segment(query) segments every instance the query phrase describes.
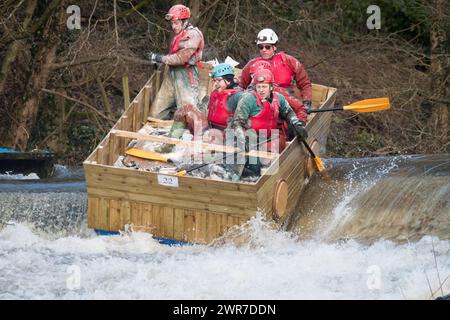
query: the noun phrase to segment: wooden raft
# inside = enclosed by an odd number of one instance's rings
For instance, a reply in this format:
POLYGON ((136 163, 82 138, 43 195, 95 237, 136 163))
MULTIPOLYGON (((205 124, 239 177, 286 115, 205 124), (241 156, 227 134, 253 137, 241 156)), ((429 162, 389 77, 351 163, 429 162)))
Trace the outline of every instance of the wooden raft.
MULTIPOLYGON (((251 183, 220 181, 187 176, 177 177, 133 169, 112 166, 120 155, 124 155, 127 146, 131 139, 128 135, 115 134, 122 131, 136 132, 145 124, 152 103, 162 83, 162 74, 159 70, 152 76, 108 134, 86 160, 84 164, 88 195, 88 227, 100 230, 113 231, 124 230, 125 225, 133 225, 134 230, 146 231, 157 237, 196 243, 207 243, 222 235, 231 227, 242 224, 254 216, 259 209, 269 218, 273 218, 281 222, 294 211, 306 177, 312 173, 312 165, 306 151, 296 139, 290 142, 279 158, 256 183, 251 183)), ((314 113, 307 125, 309 136, 308 141, 319 155, 324 154, 332 113, 314 113)), ((336 89, 313 84, 313 106, 328 108, 333 106, 336 89)), ((208 76, 208 68, 200 69, 200 100, 211 91, 212 85, 208 76)))

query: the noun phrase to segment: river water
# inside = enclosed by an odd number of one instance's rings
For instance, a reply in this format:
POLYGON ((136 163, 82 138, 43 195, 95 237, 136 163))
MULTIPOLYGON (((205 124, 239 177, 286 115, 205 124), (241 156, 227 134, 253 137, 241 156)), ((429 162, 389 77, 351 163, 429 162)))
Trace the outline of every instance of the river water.
POLYGON ((160 244, 148 234, 136 233, 114 236, 98 236, 86 226, 86 194, 82 170, 59 167, 57 176, 49 180, 26 180, 33 177, 4 177, 0 184, 0 299, 431 299, 450 292, 450 159, 448 155, 438 156, 417 156, 370 159, 326 159, 327 175, 313 177, 306 188, 298 211, 281 230, 258 215, 245 225, 212 244, 175 247, 160 244))

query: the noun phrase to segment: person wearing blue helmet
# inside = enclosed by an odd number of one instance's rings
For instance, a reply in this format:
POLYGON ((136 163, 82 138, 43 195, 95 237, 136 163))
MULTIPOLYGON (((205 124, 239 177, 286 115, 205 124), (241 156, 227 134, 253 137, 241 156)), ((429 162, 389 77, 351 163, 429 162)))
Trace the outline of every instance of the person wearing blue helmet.
POLYGON ((215 90, 211 93, 208 110, 208 121, 211 127, 216 129, 223 130, 227 127, 228 120, 232 118, 238 102, 243 92, 239 86, 239 84, 235 82, 233 66, 224 62, 213 67, 212 71, 209 73, 214 83, 215 90))

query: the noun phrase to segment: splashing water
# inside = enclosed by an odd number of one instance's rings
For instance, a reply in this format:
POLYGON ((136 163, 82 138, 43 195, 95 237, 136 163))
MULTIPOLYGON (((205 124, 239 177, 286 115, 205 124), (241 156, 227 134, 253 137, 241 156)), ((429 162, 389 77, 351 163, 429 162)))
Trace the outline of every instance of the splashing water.
MULTIPOLYGON (((0 299, 430 299, 450 292, 450 242, 447 237, 433 236, 432 230, 414 241, 392 241, 383 239, 383 234, 369 242, 359 241, 347 236, 342 227, 359 218, 356 203, 365 202, 363 194, 379 192, 376 186, 386 177, 402 169, 405 159, 398 159, 385 165, 362 161, 352 170, 343 171, 344 188, 339 188, 341 181, 333 176, 329 183, 333 188, 317 193, 317 183, 312 178, 304 195, 311 198, 303 206, 307 213, 293 220, 289 231, 282 230, 272 222, 267 221, 259 214, 241 227, 232 229, 221 238, 206 246, 197 245, 180 247, 161 245, 149 234, 137 232, 119 236, 99 237, 86 227, 86 196, 84 186, 78 181, 34 183, 27 182, 4 184, 8 192, 0 192, 0 219, 6 222, 0 232, 0 299), (304 229, 297 230, 295 222, 302 221, 334 221, 325 227, 319 224, 310 229, 312 237, 304 237, 304 229), (325 200, 331 196, 335 198, 330 206, 325 200)), ((447 207, 439 205, 441 197, 447 196, 445 184, 439 184, 441 190, 435 204, 436 208, 447 207)), ((340 159, 330 163, 337 169, 340 165, 340 159)), ((442 178, 447 176, 435 171, 435 176, 442 178)))
MULTIPOLYGON (((0 232, 0 299, 319 299, 427 299, 440 294, 439 286, 450 273, 449 242, 426 236, 417 243, 400 245, 387 241, 379 241, 370 246, 365 246, 352 240, 344 242, 329 244, 312 240, 298 242, 291 234, 273 229, 258 216, 247 225, 251 244, 238 246, 229 243, 219 246, 200 246, 170 247, 160 244, 148 234, 138 233, 122 236, 98 237, 88 233, 54 239, 51 235, 32 232, 27 224, 16 224, 8 226, 0 232)), ((443 291, 448 292, 450 283, 445 281, 443 291)))

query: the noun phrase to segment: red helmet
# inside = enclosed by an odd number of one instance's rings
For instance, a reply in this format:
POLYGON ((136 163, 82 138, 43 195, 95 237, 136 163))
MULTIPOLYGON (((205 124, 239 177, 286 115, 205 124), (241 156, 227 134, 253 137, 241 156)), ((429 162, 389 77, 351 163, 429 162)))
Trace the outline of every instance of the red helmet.
POLYGON ((166 20, 173 21, 179 20, 186 19, 190 18, 190 9, 183 5, 179 4, 171 7, 168 13, 165 17, 166 20))
POLYGON ((272 84, 274 81, 274 79, 272 71, 267 69, 261 69, 261 68, 257 70, 256 71, 253 78, 253 83, 257 84, 262 83, 267 83, 272 84))
POLYGON ((271 63, 265 60, 257 60, 251 65, 249 70, 250 74, 254 75, 256 71, 260 69, 266 69, 271 70, 272 68, 272 67, 271 63))

